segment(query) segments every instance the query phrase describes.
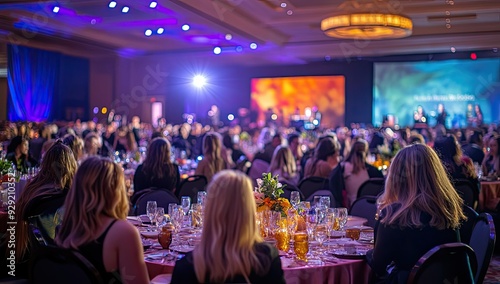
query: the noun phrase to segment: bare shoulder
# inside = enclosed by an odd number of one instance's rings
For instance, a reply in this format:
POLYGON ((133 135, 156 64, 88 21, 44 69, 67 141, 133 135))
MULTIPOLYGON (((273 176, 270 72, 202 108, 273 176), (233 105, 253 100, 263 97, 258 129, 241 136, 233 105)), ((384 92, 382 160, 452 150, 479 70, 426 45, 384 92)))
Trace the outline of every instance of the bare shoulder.
POLYGON ((109 234, 114 237, 115 236, 121 238, 135 236, 133 235, 139 236, 139 233, 136 227, 134 226, 129 222, 125 220, 117 220, 110 230, 109 234))

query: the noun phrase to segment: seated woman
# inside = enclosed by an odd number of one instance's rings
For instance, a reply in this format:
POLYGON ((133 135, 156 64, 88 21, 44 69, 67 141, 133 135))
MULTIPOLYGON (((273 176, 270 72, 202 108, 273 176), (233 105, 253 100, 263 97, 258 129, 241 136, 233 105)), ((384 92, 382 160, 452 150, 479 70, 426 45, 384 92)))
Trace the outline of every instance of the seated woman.
POLYGON ((254 200, 251 181, 245 174, 236 171, 224 170, 216 175, 208 187, 208 195, 205 210, 205 219, 200 244, 183 258, 177 261, 172 276, 171 284, 182 283, 285 283, 280 257, 276 248, 263 242, 256 224, 256 208, 254 200))
POLYGON ((172 192, 179 188, 180 178, 179 167, 171 161, 171 149, 170 144, 167 139, 158 137, 152 140, 149 144, 144 162, 140 165, 137 168, 134 175, 134 190, 135 192, 133 200, 134 201, 140 192, 145 189, 154 187, 166 190, 172 192))
POLYGON ((483 161, 482 166, 484 176, 500 176, 500 155, 498 150, 500 143, 500 136, 494 136, 489 139, 488 146, 488 151, 483 161))
POLYGON ((285 146, 278 146, 275 150, 271 160, 271 163, 268 170, 273 176, 278 174, 278 181, 297 187, 300 179, 300 175, 297 169, 295 159, 289 147, 285 146))
POLYGON ((16 227, 16 258, 18 262, 17 276, 23 274, 21 269, 26 267, 32 249, 35 244, 31 243, 28 233, 28 218, 34 216, 39 215, 43 221, 43 230, 53 239, 55 236, 55 227, 54 216, 59 208, 63 205, 65 198, 72 181, 77 168, 77 164, 72 151, 60 140, 48 150, 43 159, 39 173, 29 181, 19 198, 16 205, 17 210, 16 215, 17 222, 16 227))
POLYGON ((89 157, 80 165, 71 188, 65 201, 63 219, 60 229, 56 238, 56 244, 63 248, 76 249, 93 264, 103 278, 105 283, 121 283, 121 279, 126 280, 126 283, 149 283, 146 266, 144 260, 142 243, 137 229, 125 219, 130 208, 125 187, 123 170, 120 165, 113 163, 110 159, 97 157, 89 157))
POLYGON ((450 135, 445 136, 437 138, 434 143, 434 149, 438 155, 445 168, 449 174, 452 179, 452 182, 456 180, 463 179, 469 180, 472 184, 477 185, 478 189, 480 188, 479 181, 475 172, 474 166, 471 159, 467 157, 462 155, 462 151, 460 146, 455 136, 450 134, 450 135))
POLYGON ((437 155, 430 147, 420 144, 413 144, 401 150, 396 156, 391 164, 386 182, 385 191, 378 201, 380 213, 380 218, 375 237, 375 248, 367 253, 367 259, 369 264, 378 276, 387 278, 385 283, 406 283, 409 272, 416 262, 429 250, 437 245, 458 241, 460 223, 466 218, 462 210, 463 201, 457 193, 448 178, 445 170, 437 155), (391 263, 392 270, 388 273, 388 267, 391 263))
POLYGON ((330 137, 326 137, 321 140, 317 146, 315 150, 312 158, 308 159, 305 166, 304 177, 305 178, 312 176, 317 176, 327 178, 330 176, 332 170, 338 165, 339 161, 339 154, 340 146, 339 142, 330 137))
POLYGON ((336 204, 339 206, 343 206, 349 208, 353 202, 357 199, 357 194, 360 186, 366 181, 371 178, 383 178, 382 172, 373 166, 367 163, 366 159, 368 151, 368 143, 362 139, 358 139, 352 146, 351 150, 345 161, 335 168, 330 176, 330 188, 337 202, 343 200, 342 204, 336 204), (345 191, 346 199, 343 198, 344 194, 343 191, 345 191))
POLYGON ((15 136, 10 142, 7 148, 7 153, 5 159, 12 162, 16 170, 21 173, 25 174, 28 172, 28 168, 33 167, 37 164, 29 155, 28 151, 29 149, 29 143, 27 139, 20 136, 15 136))
POLYGON ((79 162, 81 161, 84 155, 83 149, 84 147, 84 141, 79 137, 73 134, 66 134, 63 139, 63 143, 69 147, 73 151, 76 161, 79 162))
POLYGON ((222 156, 222 151, 221 140, 218 133, 211 132, 207 133, 203 139, 203 159, 199 163, 195 172, 196 175, 202 175, 206 177, 208 182, 210 182, 213 176, 224 169, 226 169, 226 165, 222 156))

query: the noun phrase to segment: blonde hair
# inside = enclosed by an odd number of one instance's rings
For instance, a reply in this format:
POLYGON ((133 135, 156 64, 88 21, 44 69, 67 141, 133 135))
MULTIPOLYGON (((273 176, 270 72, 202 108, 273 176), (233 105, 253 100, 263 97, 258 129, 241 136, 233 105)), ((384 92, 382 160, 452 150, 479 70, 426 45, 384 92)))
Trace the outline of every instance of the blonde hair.
POLYGON ((224 169, 224 161, 221 154, 221 140, 218 134, 214 132, 208 132, 203 139, 203 151, 204 159, 208 159, 210 171, 214 174, 224 169))
POLYGON ((278 170, 285 179, 289 178, 293 178, 297 173, 297 171, 295 159, 289 147, 285 146, 278 146, 274 151, 269 170, 272 174, 278 170))
POLYGON ((58 245, 64 248, 71 248, 76 249, 80 246, 96 239, 95 234, 102 225, 101 216, 107 216, 116 219, 125 219, 129 210, 129 205, 125 187, 123 169, 108 158, 94 157, 88 157, 80 166, 77 172, 71 189, 65 201, 64 207, 63 222, 59 232, 55 240, 58 245))
POLYGON ((16 216, 17 220, 16 233, 16 258, 21 260, 27 251, 31 244, 28 235, 28 226, 27 222, 23 220, 29 202, 33 199, 60 193, 64 190, 70 187, 77 168, 77 163, 70 148, 58 140, 47 152, 42 161, 39 173, 26 185, 17 203, 17 211, 16 216))
POLYGON ((444 168, 437 154, 428 146, 421 144, 412 144, 398 152, 390 166, 384 192, 379 201, 380 206, 379 210, 385 210, 385 216, 380 222, 389 225, 397 225, 401 227, 409 227, 420 228, 424 225, 420 219, 421 213, 428 213, 431 217, 429 225, 438 229, 458 228, 462 220, 466 218, 462 210, 463 201, 452 185, 444 168))
POLYGON ((247 280, 252 270, 261 275, 267 273, 270 267, 270 258, 267 263, 264 258, 259 258, 255 250, 255 244, 262 241, 256 222, 256 208, 253 195, 251 181, 245 174, 231 170, 223 170, 214 177, 207 190, 208 194, 205 212, 204 225, 200 243, 193 252, 194 266, 198 282, 204 283, 208 276, 210 282, 219 283, 229 280, 238 275, 243 275, 247 280))
POLYGON ((78 161, 83 154, 84 142, 81 138, 73 134, 68 134, 64 136, 63 140, 63 144, 64 144, 71 148, 76 161, 77 160, 78 161))

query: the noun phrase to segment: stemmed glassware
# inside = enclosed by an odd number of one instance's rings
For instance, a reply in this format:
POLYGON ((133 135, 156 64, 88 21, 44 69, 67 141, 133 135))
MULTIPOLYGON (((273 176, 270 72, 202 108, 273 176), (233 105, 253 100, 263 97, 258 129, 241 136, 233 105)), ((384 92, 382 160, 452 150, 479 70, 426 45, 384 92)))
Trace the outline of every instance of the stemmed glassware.
POLYGON ((184 215, 187 215, 190 209, 191 205, 191 200, 189 196, 182 196, 181 199, 181 206, 184 212, 184 215))
POLYGON ((149 228, 152 228, 152 224, 153 226, 157 215, 157 202, 155 201, 148 201, 147 204, 146 209, 147 215, 150 220, 151 224, 151 227, 149 228))
POLYGON ((164 225, 165 219, 165 215, 164 208, 162 207, 157 207, 156 214, 156 225, 157 231, 160 226, 164 225))
POLYGON ((346 208, 338 207, 340 208, 335 208, 335 220, 334 229, 337 227, 339 231, 343 231, 346 224, 348 220, 348 213, 347 208, 346 208), (336 226, 338 223, 338 227, 336 226))
POLYGON ((301 201, 300 198, 300 192, 296 191, 292 191, 291 193, 290 202, 293 208, 297 210, 297 208, 301 201))

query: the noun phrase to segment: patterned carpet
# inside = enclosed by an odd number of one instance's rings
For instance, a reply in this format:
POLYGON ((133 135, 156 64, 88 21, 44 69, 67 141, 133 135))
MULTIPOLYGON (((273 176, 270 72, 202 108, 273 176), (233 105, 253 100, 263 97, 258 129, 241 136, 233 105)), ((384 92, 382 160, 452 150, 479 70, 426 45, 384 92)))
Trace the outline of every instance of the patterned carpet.
POLYGON ((493 257, 490 263, 490 265, 486 275, 483 283, 486 284, 499 284, 500 282, 500 254, 496 253, 493 257))

